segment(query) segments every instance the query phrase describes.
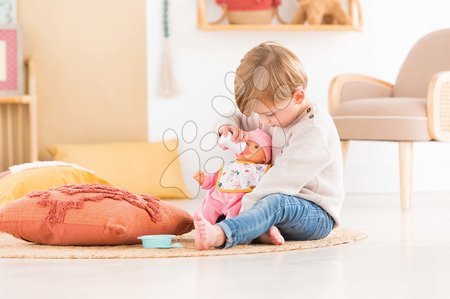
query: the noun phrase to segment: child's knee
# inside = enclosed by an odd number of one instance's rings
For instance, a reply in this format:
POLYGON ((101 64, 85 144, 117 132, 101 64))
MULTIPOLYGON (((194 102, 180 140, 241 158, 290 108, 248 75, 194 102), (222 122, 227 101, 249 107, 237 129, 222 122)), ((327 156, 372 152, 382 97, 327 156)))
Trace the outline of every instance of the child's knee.
POLYGON ((257 204, 264 205, 270 207, 272 207, 281 208, 281 204, 283 196, 283 195, 279 193, 274 193, 276 194, 271 194, 264 197, 259 201, 258 200, 257 204))

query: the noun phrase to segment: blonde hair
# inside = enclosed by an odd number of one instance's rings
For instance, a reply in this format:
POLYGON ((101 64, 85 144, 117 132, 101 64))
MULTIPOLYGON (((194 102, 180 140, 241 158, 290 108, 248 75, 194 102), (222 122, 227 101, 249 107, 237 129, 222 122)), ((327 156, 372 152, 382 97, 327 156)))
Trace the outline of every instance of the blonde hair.
POLYGON ((269 41, 261 44, 253 48, 245 55, 236 71, 235 83, 234 85, 236 102, 241 112, 247 115, 251 113, 254 108, 256 101, 270 101, 275 105, 284 101, 290 100, 295 89, 301 86, 306 89, 308 79, 303 67, 297 56, 278 42, 269 41))

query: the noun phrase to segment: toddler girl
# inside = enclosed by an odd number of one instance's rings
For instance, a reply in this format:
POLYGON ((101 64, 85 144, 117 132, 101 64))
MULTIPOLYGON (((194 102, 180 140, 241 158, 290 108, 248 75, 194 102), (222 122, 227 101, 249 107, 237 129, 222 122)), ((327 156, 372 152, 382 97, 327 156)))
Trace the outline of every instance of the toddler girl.
POLYGON ((306 97, 307 77, 302 65, 295 54, 277 42, 265 42, 252 49, 244 56, 236 72, 235 87, 236 103, 241 113, 223 121, 219 130, 219 134, 232 134, 232 141, 239 142, 244 138, 249 130, 259 128, 272 136, 272 166, 253 190, 243 196, 241 212, 237 217, 226 219, 214 225, 210 224, 199 211, 193 216, 196 229, 195 247, 201 251, 215 247, 227 248, 239 244, 246 244, 257 238, 266 243, 279 245, 288 240, 311 240, 325 238, 340 221, 340 211, 344 200, 343 177, 343 167, 339 136, 332 119, 326 111, 308 101, 306 97))

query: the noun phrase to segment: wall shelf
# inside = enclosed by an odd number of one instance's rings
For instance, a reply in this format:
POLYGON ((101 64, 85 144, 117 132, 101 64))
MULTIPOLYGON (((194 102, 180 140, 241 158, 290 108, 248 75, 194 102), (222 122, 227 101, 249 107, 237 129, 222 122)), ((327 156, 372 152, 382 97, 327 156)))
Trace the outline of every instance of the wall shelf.
POLYGON ((310 25, 288 24, 279 24, 257 25, 235 24, 211 24, 207 23, 205 24, 200 24, 200 29, 204 31, 228 31, 232 30, 237 31, 362 31, 362 28, 356 27, 352 25, 310 25))
POLYGON ((24 95, 20 96, 15 96, 4 98, 0 98, 0 104, 30 104, 33 100, 34 102, 34 96, 30 95, 24 95))
POLYGON ((348 13, 353 25, 339 25, 335 24, 327 25, 290 24, 282 23, 260 24, 233 24, 208 22, 206 14, 206 0, 197 0, 197 19, 199 28, 204 31, 362 31, 363 25, 363 19, 359 0, 348 0, 348 13), (355 15, 355 9, 357 13, 355 15))

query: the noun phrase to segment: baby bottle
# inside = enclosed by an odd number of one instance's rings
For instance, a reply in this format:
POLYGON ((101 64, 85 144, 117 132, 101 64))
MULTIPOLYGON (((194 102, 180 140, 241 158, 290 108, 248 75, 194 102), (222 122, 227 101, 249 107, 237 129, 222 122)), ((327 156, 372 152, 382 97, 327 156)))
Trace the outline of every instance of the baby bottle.
POLYGON ((243 152, 246 146, 246 142, 244 142, 236 143, 231 140, 232 135, 231 134, 227 134, 227 136, 221 136, 218 141, 219 145, 225 146, 226 147, 235 153, 238 154, 243 152))

